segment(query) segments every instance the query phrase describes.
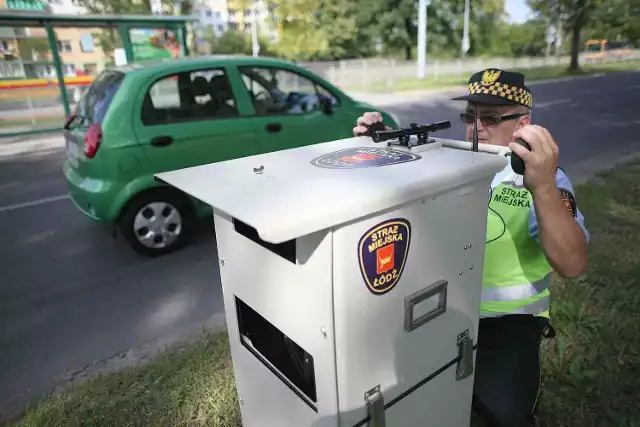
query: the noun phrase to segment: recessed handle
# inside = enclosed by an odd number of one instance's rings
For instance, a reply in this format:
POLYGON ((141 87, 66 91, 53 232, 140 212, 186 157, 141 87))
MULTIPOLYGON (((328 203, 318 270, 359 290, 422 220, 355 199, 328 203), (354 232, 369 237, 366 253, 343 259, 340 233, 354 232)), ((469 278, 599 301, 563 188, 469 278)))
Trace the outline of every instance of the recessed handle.
POLYGON ((279 123, 269 123, 268 125, 267 123, 266 130, 269 132, 278 132, 282 129, 282 125, 279 123))
POLYGON ((152 146, 161 147, 167 146, 172 144, 174 140, 172 137, 168 136, 158 136, 160 137, 156 137, 151 140, 151 144, 152 146))
POLYGON ((405 331, 410 332, 440 316, 446 312, 447 284, 449 283, 445 280, 440 280, 425 288, 410 295, 405 298, 405 331), (414 320, 414 309, 416 305, 425 300, 436 295, 439 297, 438 306, 434 309, 414 320))

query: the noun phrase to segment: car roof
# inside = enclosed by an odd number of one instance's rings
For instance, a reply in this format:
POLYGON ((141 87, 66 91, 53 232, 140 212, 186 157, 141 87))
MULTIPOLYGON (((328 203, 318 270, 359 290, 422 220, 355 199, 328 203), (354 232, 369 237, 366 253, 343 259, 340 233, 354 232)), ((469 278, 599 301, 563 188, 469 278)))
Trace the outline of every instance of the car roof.
POLYGON ((130 73, 139 75, 144 74, 152 74, 159 71, 179 71, 188 68, 202 66, 208 67, 214 65, 247 65, 276 66, 291 65, 295 66, 295 63, 287 60, 265 57, 257 57, 242 55, 225 55, 220 54, 214 55, 185 58, 156 60, 140 62, 110 68, 128 74, 130 73))

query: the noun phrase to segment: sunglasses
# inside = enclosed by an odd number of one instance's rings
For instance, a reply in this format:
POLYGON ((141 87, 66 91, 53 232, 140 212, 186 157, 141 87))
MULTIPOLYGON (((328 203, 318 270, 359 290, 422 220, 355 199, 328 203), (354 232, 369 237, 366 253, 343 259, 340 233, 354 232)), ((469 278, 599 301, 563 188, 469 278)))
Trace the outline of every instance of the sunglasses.
MULTIPOLYGON (((525 113, 515 113, 501 116, 497 114, 482 114, 478 117, 481 122, 486 126, 495 126, 503 122, 511 120, 516 119, 525 115, 525 113)), ((473 124, 475 120, 475 116, 473 112, 465 112, 460 114, 460 119, 463 123, 468 124, 473 124)))

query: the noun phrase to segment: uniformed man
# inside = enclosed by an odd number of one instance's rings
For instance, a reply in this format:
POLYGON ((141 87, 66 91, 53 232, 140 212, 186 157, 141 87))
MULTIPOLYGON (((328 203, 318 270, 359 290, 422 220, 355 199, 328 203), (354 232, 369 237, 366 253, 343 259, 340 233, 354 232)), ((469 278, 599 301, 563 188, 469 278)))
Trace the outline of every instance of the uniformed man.
MULTIPOLYGON (((542 336, 553 336, 553 329, 549 323, 550 294, 548 286, 552 271, 563 277, 573 278, 582 274, 587 266, 587 246, 589 235, 584 225, 583 215, 577 207, 572 184, 563 170, 558 167, 558 146, 547 129, 531 124, 532 97, 522 74, 495 69, 487 69, 473 75, 468 82, 468 94, 454 99, 466 101, 466 109, 459 117, 466 124, 466 141, 472 140, 476 110, 478 114, 478 142, 508 147, 522 158, 526 166, 524 176, 515 174, 509 165, 495 176, 490 188, 481 310, 476 361, 473 408, 490 427, 522 427, 535 425, 535 411, 540 385, 540 367, 539 346, 542 336), (513 141, 519 137, 530 144, 531 151, 513 141)), ((378 112, 370 112, 357 119, 354 136, 365 134, 369 125, 383 120, 378 112)))

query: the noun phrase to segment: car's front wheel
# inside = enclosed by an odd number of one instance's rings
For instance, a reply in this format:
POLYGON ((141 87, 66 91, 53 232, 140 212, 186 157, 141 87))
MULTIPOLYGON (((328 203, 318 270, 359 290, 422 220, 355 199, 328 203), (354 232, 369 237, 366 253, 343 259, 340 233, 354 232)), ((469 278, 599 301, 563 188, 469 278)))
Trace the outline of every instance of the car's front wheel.
POLYGON ((119 225, 120 232, 134 250, 139 253, 148 256, 158 256, 172 252, 183 246, 190 235, 195 221, 193 209, 186 196, 176 191, 165 189, 158 189, 143 193, 132 200, 125 208, 120 218, 119 225))

